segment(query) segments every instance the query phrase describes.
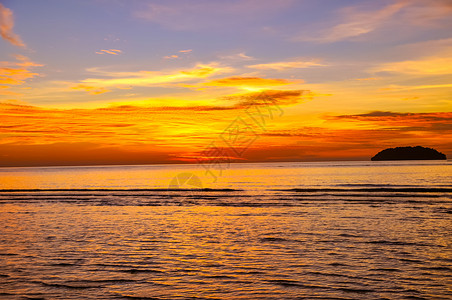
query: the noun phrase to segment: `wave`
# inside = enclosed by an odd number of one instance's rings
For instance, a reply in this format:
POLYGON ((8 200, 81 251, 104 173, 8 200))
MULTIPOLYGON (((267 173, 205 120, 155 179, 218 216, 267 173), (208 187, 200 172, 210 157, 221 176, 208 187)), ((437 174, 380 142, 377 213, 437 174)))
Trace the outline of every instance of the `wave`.
MULTIPOLYGON (((192 192, 193 194, 202 195, 198 193, 210 193, 203 197, 215 197, 219 194, 211 195, 211 193, 225 193, 248 192, 254 193, 260 195, 263 193, 274 192, 316 193, 325 193, 324 196, 329 196, 329 193, 341 193, 342 196, 353 196, 357 194, 342 194, 347 192, 356 193, 366 193, 370 192, 377 193, 391 193, 395 197, 399 193, 452 193, 452 188, 442 187, 374 187, 352 188, 327 188, 299 188, 250 190, 226 188, 220 188, 216 189, 212 188, 188 189, 177 188, 167 189, 158 188, 154 189, 78 189, 0 189, 0 196, 4 194, 18 195, 37 195, 41 194, 52 195, 59 195, 58 192, 66 196, 97 196, 101 195, 120 196, 134 195, 135 196, 144 196, 153 195, 150 193, 170 193, 178 196, 177 192, 192 192), (115 192, 122 194, 111 194, 115 192)), ((241 196, 248 196, 241 193, 241 196)), ((230 194, 231 197, 236 195, 230 194)))
POLYGON ((301 188, 279 189, 274 189, 274 191, 280 191, 303 192, 345 192, 349 191, 358 192, 429 192, 427 193, 434 192, 443 192, 445 193, 452 192, 452 188, 436 187, 398 187, 394 188, 384 187, 377 187, 373 188, 356 188, 352 189, 334 188, 301 188))
POLYGON ((243 191, 242 189, 220 188, 222 189, 202 188, 185 189, 183 188, 156 188, 152 189, 146 188, 141 189, 137 188, 133 189, 117 189, 99 188, 94 189, 0 189, 0 193, 7 192, 69 192, 73 191, 80 192, 123 192, 146 191, 162 192, 171 191, 192 191, 215 192, 230 192, 243 191))
MULTIPOLYGON (((64 203, 76 205, 111 206, 196 206, 200 205, 230 207, 281 207, 300 206, 309 204, 320 205, 324 203, 340 203, 371 204, 375 205, 399 203, 452 203, 452 188, 432 187, 399 187, 395 188, 379 187, 335 188, 336 187, 318 188, 301 188, 248 190, 228 188, 176 189, 0 189, 0 204, 13 203, 64 203)), ((436 210, 441 213, 451 213, 450 209, 441 207, 436 210)))

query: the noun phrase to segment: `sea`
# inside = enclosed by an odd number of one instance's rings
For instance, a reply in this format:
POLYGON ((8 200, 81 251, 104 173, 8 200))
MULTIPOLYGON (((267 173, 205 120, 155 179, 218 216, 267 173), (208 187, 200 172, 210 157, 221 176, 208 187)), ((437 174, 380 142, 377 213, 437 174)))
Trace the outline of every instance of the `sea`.
POLYGON ((219 164, 215 166, 191 165, 80 166, 74 167, 16 167, 0 168, 0 299, 452 299, 452 161, 355 161, 351 162, 304 162, 219 164))

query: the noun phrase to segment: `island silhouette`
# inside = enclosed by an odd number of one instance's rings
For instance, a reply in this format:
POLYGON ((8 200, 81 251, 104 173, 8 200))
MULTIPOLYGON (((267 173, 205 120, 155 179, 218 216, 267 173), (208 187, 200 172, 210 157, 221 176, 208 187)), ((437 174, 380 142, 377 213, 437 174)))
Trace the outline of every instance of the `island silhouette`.
POLYGON ((419 146, 412 147, 411 145, 407 147, 403 147, 389 148, 381 151, 371 158, 372 161, 401 160, 447 160, 446 155, 432 148, 430 148, 419 146))

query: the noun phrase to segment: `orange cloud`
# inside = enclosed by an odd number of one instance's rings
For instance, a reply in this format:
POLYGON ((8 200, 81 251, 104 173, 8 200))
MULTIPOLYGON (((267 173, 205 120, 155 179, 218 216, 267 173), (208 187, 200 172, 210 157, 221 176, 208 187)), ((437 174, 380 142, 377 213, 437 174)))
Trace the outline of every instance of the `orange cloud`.
POLYGON ((83 90, 87 92, 92 95, 96 95, 108 92, 110 92, 111 91, 102 87, 98 87, 81 84, 71 87, 71 89, 76 90, 83 90))
POLYGON ((380 88, 380 90, 389 91, 411 90, 424 89, 444 88, 452 88, 452 84, 448 84, 450 83, 446 84, 442 84, 422 85, 413 85, 409 86, 395 85, 391 85, 386 87, 380 88))
MULTIPOLYGON (((43 66, 42 65, 30 61, 27 57, 20 55, 14 55, 20 62, 0 62, 0 85, 19 85, 24 84, 26 80, 41 75, 31 71, 28 69, 31 67, 43 66)), ((17 95, 19 94, 11 91, 0 91, 0 94, 13 95, 17 95)))
POLYGON ((98 54, 105 54, 118 55, 122 53, 122 51, 117 49, 111 49, 105 50, 107 49, 103 49, 95 53, 98 54))
POLYGON ((381 65, 373 68, 369 71, 374 72, 389 72, 409 74, 430 75, 443 75, 452 74, 452 56, 448 55, 449 56, 440 56, 428 57, 417 60, 410 60, 397 62, 387 63, 381 65))
MULTIPOLYGON (((182 58, 181 56, 174 54, 173 55, 169 55, 162 57, 165 59, 173 59, 182 58)), ((179 50, 178 52, 183 54, 185 55, 193 51, 191 50, 193 49, 189 49, 185 50, 179 50)))
POLYGON ((289 69, 300 68, 306 68, 318 66, 326 66, 323 64, 321 64, 315 61, 300 61, 296 60, 298 61, 287 61, 279 62, 267 63, 251 65, 247 66, 249 68, 253 68, 263 70, 276 70, 280 71, 289 69))
POLYGON ((381 78, 374 77, 370 77, 368 78, 356 78, 353 80, 360 81, 366 81, 377 80, 381 78))
MULTIPOLYGON (((231 87, 240 86, 252 86, 250 87, 259 86, 276 86, 292 84, 296 82, 284 79, 270 79, 255 77, 229 77, 227 78, 217 79, 204 83, 204 85, 211 86, 227 86, 231 87)), ((297 81, 298 84, 301 81, 297 81)))
POLYGON ((254 60, 255 58, 251 56, 246 55, 244 52, 240 52, 242 53, 239 53, 231 55, 226 55, 220 56, 221 59, 238 60, 254 60))
POLYGON ((23 47, 25 47, 25 45, 19 36, 13 32, 14 23, 13 12, 9 9, 4 6, 0 3, 0 33, 1 37, 12 44, 16 46, 23 47))

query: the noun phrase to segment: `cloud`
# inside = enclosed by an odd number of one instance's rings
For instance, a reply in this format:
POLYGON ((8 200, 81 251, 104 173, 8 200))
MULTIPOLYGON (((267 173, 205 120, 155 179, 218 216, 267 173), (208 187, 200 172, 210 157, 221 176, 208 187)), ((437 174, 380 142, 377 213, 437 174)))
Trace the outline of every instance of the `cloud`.
POLYGON ((435 27, 438 20, 445 19, 445 20, 450 19, 450 15, 452 15, 452 2, 449 0, 412 0, 408 3, 411 4, 405 9, 401 18, 403 22, 408 22, 414 25, 425 27, 427 26, 431 26, 435 27))
POLYGON ((255 58, 251 56, 247 55, 243 52, 235 54, 229 55, 218 56, 222 59, 231 60, 254 60, 255 58))
POLYGON ((441 57, 435 56, 433 57, 427 57, 417 60, 409 60, 397 62, 386 63, 370 69, 369 72, 383 72, 402 73, 407 74, 430 75, 441 75, 452 74, 452 56, 445 56, 441 57))
POLYGON ((19 36, 13 32, 14 23, 13 12, 9 9, 4 6, 0 3, 0 34, 2 38, 6 40, 12 44, 16 46, 23 47, 25 47, 25 45, 19 36))
POLYGON ((177 55, 168 55, 170 56, 165 56, 164 59, 175 59, 180 57, 177 55))
POLYGON ((284 79, 269 79, 257 77, 229 77, 225 78, 209 81, 202 84, 204 85, 209 86, 223 86, 234 87, 247 86, 251 87, 268 86, 275 86, 286 85, 295 83, 299 83, 301 81, 292 81, 284 79))
POLYGON ((251 106, 268 106, 270 102, 275 105, 291 105, 299 103, 304 100, 304 96, 310 94, 310 91, 306 90, 266 90, 262 92, 256 92, 222 97, 222 99, 235 102, 234 107, 238 109, 242 109, 251 106))
POLYGON ((360 81, 369 81, 378 80, 381 78, 373 77, 370 77, 366 78, 356 78, 353 80, 360 81))
POLYGON ((9 86, 14 86, 21 85, 25 83, 27 79, 30 79, 40 75, 39 73, 32 72, 29 68, 44 66, 41 64, 35 63, 29 60, 29 58, 22 55, 13 55, 19 61, 13 62, 8 62, 4 61, 0 62, 0 87, 2 87, 2 90, 0 90, 0 94, 9 95, 17 95, 19 94, 11 91, 6 91, 3 89, 9 88, 9 86))
POLYGON ((29 58, 23 55, 18 54, 14 54, 13 57, 14 57, 21 62, 17 63, 15 63, 15 65, 23 67, 35 67, 44 66, 41 64, 35 63, 31 61, 30 60, 29 58))
POLYGON ((87 92, 92 95, 96 95, 108 92, 110 92, 111 91, 107 89, 102 87, 98 87, 81 84, 71 87, 71 89, 76 90, 83 90, 87 92))
POLYGON ((249 68, 259 69, 262 70, 276 70, 280 71, 288 69, 305 68, 313 67, 318 66, 326 66, 323 64, 319 63, 315 61, 303 61, 298 60, 294 61, 287 61, 268 63, 258 64, 246 66, 249 68))
POLYGON ((223 27, 226 31, 232 26, 239 26, 242 24, 256 24, 256 20, 265 19, 274 14, 288 9, 294 1, 292 0, 281 0, 277 1, 269 0, 239 0, 221 1, 201 0, 195 1, 176 0, 157 3, 153 2, 147 4, 134 14, 138 18, 153 22, 170 29, 186 31, 193 30, 209 30, 213 28, 218 29, 223 27), (225 27, 224 24, 230 24, 225 27))
POLYGON ((400 130, 402 129, 410 131, 415 130, 429 130, 439 128, 437 125, 446 124, 452 124, 452 112, 417 113, 404 113, 388 111, 373 111, 368 113, 349 115, 327 116, 326 119, 331 120, 345 120, 357 122, 366 122, 375 123, 382 126, 389 127, 394 127, 400 130))
POLYGON ((99 54, 105 54, 118 55, 122 53, 122 51, 118 49, 111 49, 105 50, 107 49, 103 49, 97 52, 94 53, 99 54))
POLYGON ((303 36, 295 38, 296 41, 313 41, 327 43, 335 42, 355 37, 369 33, 381 26, 386 20, 398 12, 404 7, 408 5, 408 1, 396 1, 396 2, 386 6, 380 10, 374 11, 361 11, 356 7, 348 7, 342 11, 342 16, 343 22, 321 32, 319 32, 314 36, 303 36))
POLYGON ((0 84, 15 85, 19 85, 25 82, 26 79, 32 78, 39 75, 38 73, 33 73, 30 71, 26 69, 10 68, 0 68, 0 84))
POLYGON ((198 64, 194 67, 190 69, 170 71, 148 71, 126 72, 115 72, 103 71, 96 68, 87 69, 91 72, 101 76, 104 78, 89 78, 81 80, 76 83, 71 83, 70 89, 81 89, 91 93, 96 92, 106 92, 113 88, 122 89, 140 86, 150 86, 179 83, 189 81, 206 78, 218 74, 231 71, 231 68, 221 66, 216 63, 211 63, 209 64, 198 64))
MULTIPOLYGON (((174 59, 183 58, 180 56, 181 54, 177 55, 178 54, 174 54, 165 56, 164 55, 164 59, 174 59)), ((186 55, 190 53, 191 51, 192 53, 192 49, 187 49, 185 50, 179 50, 178 53, 182 53, 183 54, 182 55, 186 55)))
POLYGON ((393 91, 410 90, 425 89, 444 88, 452 88, 452 84, 448 83, 449 84, 442 84, 422 85, 414 85, 408 86, 396 85, 392 85, 385 87, 380 88, 380 90, 389 91, 393 91))
MULTIPOLYGON (((294 41, 310 41, 322 43, 329 43, 353 39, 376 31, 383 28, 391 28, 391 33, 398 31, 403 32, 409 26, 410 31, 413 31, 412 26, 417 26, 421 30, 430 27, 437 26, 438 21, 450 19, 452 12, 452 7, 449 0, 397 0, 388 2, 391 3, 379 9, 362 9, 367 3, 344 8, 339 13, 341 21, 334 23, 331 27, 316 31, 314 34, 305 32, 293 38, 294 41)), ((381 2, 371 0, 370 5, 377 5, 381 2)))

